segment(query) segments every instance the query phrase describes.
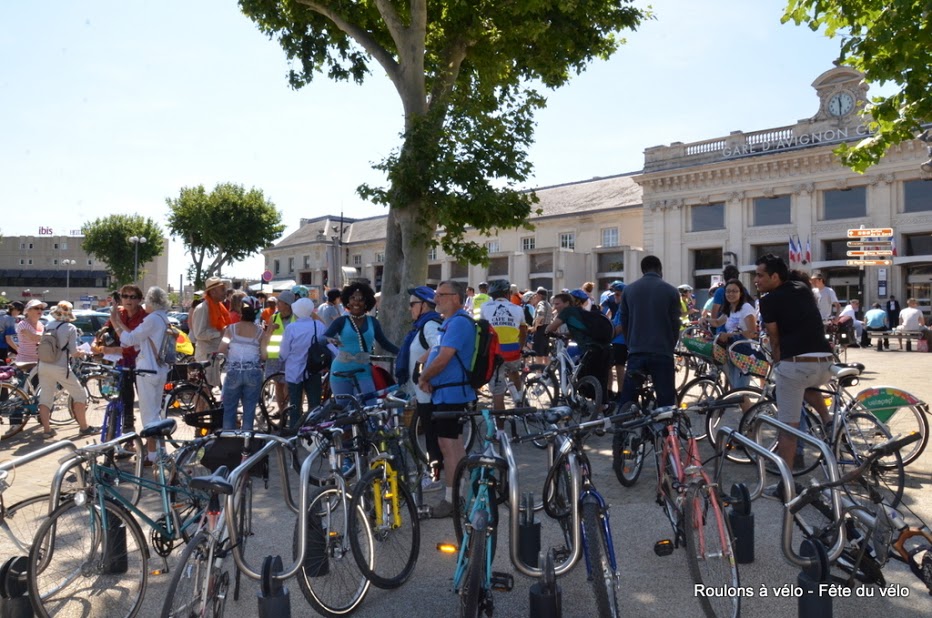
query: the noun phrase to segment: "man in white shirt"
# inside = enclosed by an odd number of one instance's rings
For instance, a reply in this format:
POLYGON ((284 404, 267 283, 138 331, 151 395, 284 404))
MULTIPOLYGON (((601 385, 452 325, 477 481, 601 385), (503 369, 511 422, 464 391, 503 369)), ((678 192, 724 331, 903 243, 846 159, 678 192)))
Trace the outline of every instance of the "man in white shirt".
MULTIPOLYGON (((894 330, 904 332, 920 332, 924 333, 924 338, 929 340, 929 330, 925 325, 925 321, 922 312, 918 307, 918 301, 914 298, 907 299, 907 308, 901 310, 899 316, 899 325, 894 330)), ((906 346, 907 351, 911 351, 911 340, 907 339, 906 346)))
POLYGON ((859 300, 853 298, 846 307, 841 312, 840 317, 849 317, 851 320, 854 326, 856 338, 859 343, 859 347, 870 347, 869 341, 865 340, 864 323, 856 318, 857 314, 860 310, 859 300))
POLYGON ((823 320, 827 320, 840 313, 840 305, 837 297, 833 289, 826 286, 823 275, 819 273, 811 275, 812 290, 823 320))

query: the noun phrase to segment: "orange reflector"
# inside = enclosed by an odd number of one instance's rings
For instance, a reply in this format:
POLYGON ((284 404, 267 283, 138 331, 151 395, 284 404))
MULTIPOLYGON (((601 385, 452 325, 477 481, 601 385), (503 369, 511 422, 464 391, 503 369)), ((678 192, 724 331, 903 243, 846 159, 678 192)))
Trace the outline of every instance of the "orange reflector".
POLYGON ((437 544, 437 550, 443 553, 450 554, 457 553, 458 549, 457 545, 452 543, 444 543, 442 542, 437 544))

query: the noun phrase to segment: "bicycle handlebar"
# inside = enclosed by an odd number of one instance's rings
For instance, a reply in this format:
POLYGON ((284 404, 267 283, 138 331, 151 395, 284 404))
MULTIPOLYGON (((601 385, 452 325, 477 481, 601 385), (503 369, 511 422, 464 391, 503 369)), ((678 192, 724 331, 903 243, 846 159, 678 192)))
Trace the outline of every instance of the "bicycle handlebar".
POLYGON ((475 410, 433 411, 432 418, 437 420, 458 419, 465 419, 466 417, 481 416, 486 412, 491 416, 502 417, 514 417, 530 415, 538 412, 538 408, 528 407, 522 407, 510 409, 485 409, 475 410))

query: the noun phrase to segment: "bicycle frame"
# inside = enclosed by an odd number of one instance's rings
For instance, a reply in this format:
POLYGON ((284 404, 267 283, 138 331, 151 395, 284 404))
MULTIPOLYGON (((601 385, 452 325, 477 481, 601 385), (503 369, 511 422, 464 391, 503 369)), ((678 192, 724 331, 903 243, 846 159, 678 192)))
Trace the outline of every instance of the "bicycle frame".
MULTIPOLYGON (((608 509, 608 505, 604 498, 597 490, 591 481, 591 472, 588 458, 581 448, 574 446, 574 450, 580 463, 579 467, 581 475, 582 485, 578 501, 580 506, 588 500, 595 500, 598 504, 600 515, 601 531, 606 540, 606 547, 611 568, 613 572, 617 572, 617 564, 609 518, 605 515, 608 509)), ((582 543, 583 554, 585 561, 587 577, 592 577, 593 567, 590 560, 589 541, 585 534, 585 530, 580 519, 578 526, 582 543)))

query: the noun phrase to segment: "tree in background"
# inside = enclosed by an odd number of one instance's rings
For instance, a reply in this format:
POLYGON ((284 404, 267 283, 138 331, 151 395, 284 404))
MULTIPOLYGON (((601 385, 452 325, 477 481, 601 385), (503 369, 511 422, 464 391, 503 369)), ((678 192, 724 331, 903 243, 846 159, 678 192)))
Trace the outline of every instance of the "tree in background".
POLYGON ((486 235, 500 228, 525 227, 537 196, 515 189, 533 170, 526 153, 533 139, 534 112, 546 103, 535 87, 559 88, 595 58, 608 58, 623 41, 613 33, 637 27, 649 14, 631 6, 629 0, 524 0, 516 3, 499 0, 373 0, 350 2, 319 0, 240 0, 239 5, 267 36, 276 38, 293 64, 289 79, 295 89, 309 84, 318 72, 334 80, 362 82, 376 62, 376 74, 386 74, 396 88, 405 118, 400 148, 374 167, 386 173, 388 187, 361 186, 358 191, 365 198, 388 207, 381 313, 389 337, 398 340, 408 325, 405 289, 426 281, 428 248, 439 245, 455 259, 476 263, 488 260, 485 246, 463 240, 467 227, 486 235))
POLYGON ((860 173, 877 163, 891 146, 916 138, 921 131, 921 123, 932 121, 932 14, 931 3, 912 0, 790 0, 782 20, 808 25, 814 31, 823 30, 826 37, 841 37, 840 62, 864 73, 867 82, 882 84, 891 81, 900 87, 899 91, 888 97, 873 97, 872 102, 863 112, 873 119, 869 126, 876 132, 853 147, 844 144, 836 150, 846 165, 860 173))
POLYGON ((136 246, 128 239, 133 236, 146 238, 146 243, 138 243, 138 259, 140 278, 145 271, 140 267, 162 254, 164 247, 162 228, 151 219, 136 215, 117 214, 97 219, 82 226, 81 231, 84 236, 82 243, 84 251, 105 263, 112 274, 112 284, 115 290, 122 285, 133 282, 136 253, 136 246))
POLYGON ((202 288, 207 278, 221 275, 223 266, 242 260, 274 243, 286 228, 281 222, 281 214, 272 203, 265 198, 261 190, 253 188, 247 192, 242 186, 231 183, 220 183, 208 194, 202 185, 182 188, 177 199, 165 199, 169 209, 168 226, 173 236, 182 240, 193 262, 189 273, 197 289, 202 288))

